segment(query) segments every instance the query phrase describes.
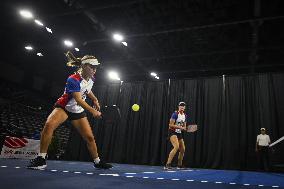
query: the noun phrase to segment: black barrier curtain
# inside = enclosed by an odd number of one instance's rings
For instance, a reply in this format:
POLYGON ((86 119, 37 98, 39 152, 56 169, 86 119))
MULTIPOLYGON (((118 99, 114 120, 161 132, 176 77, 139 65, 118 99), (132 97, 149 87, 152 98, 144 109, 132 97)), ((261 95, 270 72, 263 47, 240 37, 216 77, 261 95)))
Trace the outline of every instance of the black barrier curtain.
MULTIPOLYGON (((255 141, 261 127, 265 127, 272 141, 277 139, 284 135, 283 125, 284 121, 284 74, 258 74, 260 75, 231 76, 178 80, 170 80, 155 82, 130 82, 121 84, 113 84, 95 88, 94 92, 103 106, 115 104, 120 107, 122 119, 112 124, 104 124, 99 120, 89 117, 99 149, 100 156, 110 162, 158 165, 164 164, 171 147, 167 139, 168 125, 171 114, 176 110, 179 100, 187 103, 186 112, 189 118, 188 122, 198 124, 199 130, 195 133, 185 133, 184 137, 186 149, 184 164, 190 167, 197 167, 247 170, 256 169, 255 141), (135 103, 139 104, 141 109, 137 112, 133 112, 130 107, 135 103)), ((77 133, 71 132, 67 153, 74 160, 90 160, 85 143, 77 133)), ((274 161, 283 162, 283 152, 278 151, 278 156, 274 161)))
MULTIPOLYGON (((235 77, 231 77, 227 78, 226 82, 225 115, 224 113, 225 121, 223 134, 223 163, 222 167, 226 168, 243 169, 253 169, 257 166, 257 162, 255 150, 256 137, 261 127, 265 127, 267 130, 267 134, 269 134, 272 142, 284 135, 283 124, 284 102, 283 98, 284 92, 284 74, 264 74, 262 75, 235 77)), ((283 163, 283 148, 281 149, 276 146, 275 148, 277 156, 273 163, 283 163)))

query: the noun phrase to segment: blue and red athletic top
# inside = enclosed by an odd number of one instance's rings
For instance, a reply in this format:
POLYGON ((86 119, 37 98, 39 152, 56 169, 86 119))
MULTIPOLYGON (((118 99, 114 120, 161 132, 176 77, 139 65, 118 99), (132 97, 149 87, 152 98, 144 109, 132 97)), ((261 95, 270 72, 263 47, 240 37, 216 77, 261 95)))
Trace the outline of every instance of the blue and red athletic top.
POLYGON ((64 94, 58 99, 56 103, 69 112, 76 113, 80 113, 84 111, 84 109, 80 106, 79 106, 74 98, 73 99, 72 93, 75 92, 80 92, 82 96, 83 101, 84 100, 86 99, 86 95, 91 92, 92 87, 94 82, 92 79, 86 80, 78 73, 72 75, 70 75, 67 80, 65 87, 64 94))
MULTIPOLYGON (((177 125, 182 126, 185 122, 186 124, 187 116, 184 112, 182 112, 176 111, 172 114, 171 119, 175 120, 175 125, 177 125)), ((181 133, 181 129, 168 128, 170 129, 168 130, 171 130, 177 133, 181 133)))

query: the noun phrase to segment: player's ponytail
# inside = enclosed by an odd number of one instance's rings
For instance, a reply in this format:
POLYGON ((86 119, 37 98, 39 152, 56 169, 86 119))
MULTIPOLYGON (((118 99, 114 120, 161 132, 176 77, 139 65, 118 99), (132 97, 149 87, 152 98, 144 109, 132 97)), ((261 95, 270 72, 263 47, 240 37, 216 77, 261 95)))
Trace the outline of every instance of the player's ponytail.
POLYGON ((80 67, 82 63, 81 62, 81 58, 77 58, 69 51, 64 55, 66 55, 68 62, 66 64, 67 66, 74 67, 80 67))

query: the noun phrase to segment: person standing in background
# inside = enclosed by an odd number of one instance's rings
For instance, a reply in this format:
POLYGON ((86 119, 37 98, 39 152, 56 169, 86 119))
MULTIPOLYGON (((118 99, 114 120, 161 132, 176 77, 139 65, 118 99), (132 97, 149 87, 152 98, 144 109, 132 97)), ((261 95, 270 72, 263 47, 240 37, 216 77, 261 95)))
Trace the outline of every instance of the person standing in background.
POLYGON ((258 157, 258 165, 260 170, 270 171, 269 170, 269 144, 271 143, 269 135, 266 134, 266 130, 265 128, 261 128, 261 135, 260 133, 257 137, 256 144, 256 149, 255 149, 257 153, 258 157))

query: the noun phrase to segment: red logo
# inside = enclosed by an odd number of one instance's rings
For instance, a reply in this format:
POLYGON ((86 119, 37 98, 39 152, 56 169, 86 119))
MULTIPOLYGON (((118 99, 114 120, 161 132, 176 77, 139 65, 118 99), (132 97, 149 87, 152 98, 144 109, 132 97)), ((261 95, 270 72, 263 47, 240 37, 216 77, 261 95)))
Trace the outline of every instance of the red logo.
POLYGON ((22 138, 11 137, 7 136, 5 139, 4 144, 4 146, 15 149, 25 147, 28 142, 26 139, 22 138))

